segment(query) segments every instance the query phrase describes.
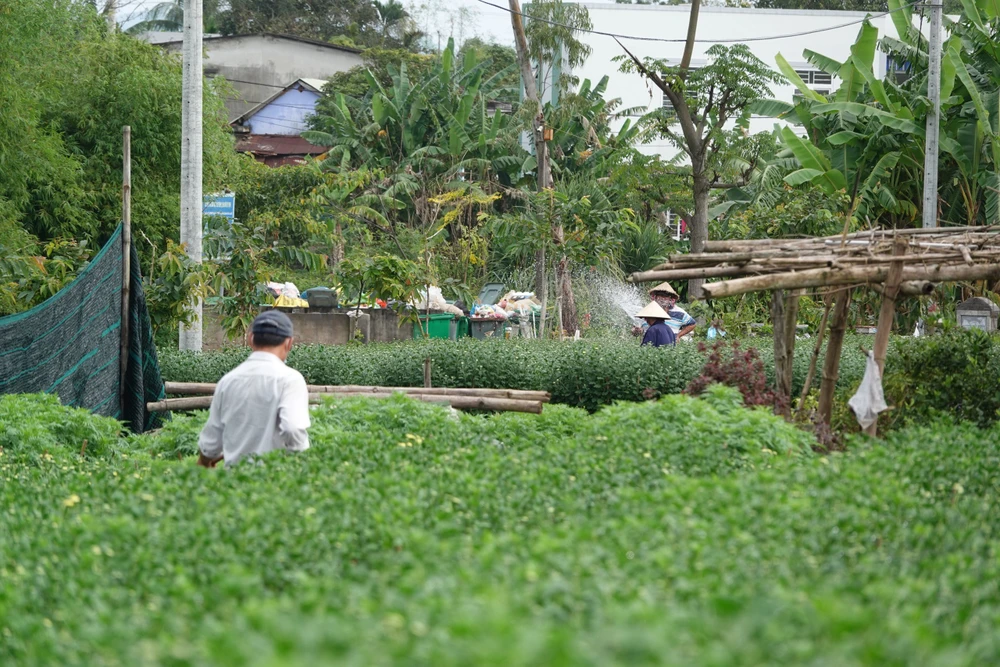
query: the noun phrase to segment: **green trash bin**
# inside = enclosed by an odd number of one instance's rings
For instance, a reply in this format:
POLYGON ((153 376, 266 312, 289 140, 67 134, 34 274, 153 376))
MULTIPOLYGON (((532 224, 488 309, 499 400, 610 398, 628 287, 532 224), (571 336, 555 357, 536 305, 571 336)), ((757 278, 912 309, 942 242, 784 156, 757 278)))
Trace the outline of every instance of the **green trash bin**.
POLYGON ((422 328, 426 331, 429 338, 445 339, 449 338, 451 320, 455 317, 450 313, 419 314, 420 323, 414 323, 413 328, 413 335, 416 340, 425 337, 422 328))
POLYGON ((501 319, 487 318, 489 319, 472 319, 470 323, 472 337, 480 340, 484 340, 490 338, 504 338, 503 330, 507 320, 501 319))
POLYGON ((449 337, 451 340, 456 341, 461 338, 469 336, 469 321, 468 317, 460 316, 462 317, 456 317, 450 322, 449 337))

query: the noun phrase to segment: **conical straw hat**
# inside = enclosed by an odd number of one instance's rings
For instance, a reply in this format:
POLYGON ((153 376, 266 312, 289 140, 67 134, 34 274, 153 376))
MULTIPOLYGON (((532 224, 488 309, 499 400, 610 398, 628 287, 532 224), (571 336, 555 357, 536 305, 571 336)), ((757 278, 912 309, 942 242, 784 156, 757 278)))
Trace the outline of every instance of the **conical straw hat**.
POLYGON ((636 317, 643 318, 657 318, 665 320, 670 317, 656 301, 650 303, 636 314, 636 317))
POLYGON ((676 297, 680 297, 677 293, 668 282, 664 282, 657 285, 649 290, 649 294, 651 295, 658 292, 664 292, 672 295, 676 297))

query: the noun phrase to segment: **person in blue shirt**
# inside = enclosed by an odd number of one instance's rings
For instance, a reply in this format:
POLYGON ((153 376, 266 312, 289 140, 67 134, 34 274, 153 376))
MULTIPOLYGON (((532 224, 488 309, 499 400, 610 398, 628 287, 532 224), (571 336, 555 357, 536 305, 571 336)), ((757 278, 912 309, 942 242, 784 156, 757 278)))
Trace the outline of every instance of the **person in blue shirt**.
POLYGON ((679 298, 677 293, 668 282, 664 282, 652 288, 649 292, 650 297, 664 309, 668 315, 667 325, 674 331, 676 338, 680 339, 694 331, 696 323, 693 317, 680 307, 676 305, 679 298))
MULTIPOLYGON (((664 282, 649 290, 650 298, 662 308, 667 314, 666 325, 671 328, 677 340, 689 335, 696 328, 696 320, 682 308, 676 305, 679 296, 668 282, 664 282)), ((644 333, 646 325, 634 327, 633 334, 640 335, 644 333)))
POLYGON ((666 345, 675 345, 677 338, 673 330, 667 323, 669 316, 654 300, 635 315, 644 319, 649 326, 645 332, 641 345, 651 345, 656 348, 666 345))

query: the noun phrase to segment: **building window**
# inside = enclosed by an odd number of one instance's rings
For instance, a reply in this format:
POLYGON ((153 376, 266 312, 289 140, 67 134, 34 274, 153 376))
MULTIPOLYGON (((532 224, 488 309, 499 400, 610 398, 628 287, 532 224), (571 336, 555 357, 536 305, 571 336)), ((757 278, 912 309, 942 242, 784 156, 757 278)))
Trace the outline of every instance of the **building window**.
POLYGON ((887 75, 892 77, 894 81, 898 84, 902 83, 912 76, 912 67, 910 61, 901 61, 896 59, 891 56, 887 56, 886 65, 886 71, 887 75))
POLYGON ((806 70, 796 70, 796 74, 802 79, 804 83, 811 86, 818 85, 830 86, 832 83, 832 77, 829 73, 813 69, 806 70))
POLYGON ((664 212, 663 219, 666 225, 662 228, 663 232, 667 234, 676 241, 680 241, 688 233, 687 224, 681 216, 668 209, 664 212))
POLYGON ((676 120, 677 116, 676 112, 672 103, 666 94, 662 94, 661 108, 663 109, 663 115, 667 120, 672 121, 676 120))

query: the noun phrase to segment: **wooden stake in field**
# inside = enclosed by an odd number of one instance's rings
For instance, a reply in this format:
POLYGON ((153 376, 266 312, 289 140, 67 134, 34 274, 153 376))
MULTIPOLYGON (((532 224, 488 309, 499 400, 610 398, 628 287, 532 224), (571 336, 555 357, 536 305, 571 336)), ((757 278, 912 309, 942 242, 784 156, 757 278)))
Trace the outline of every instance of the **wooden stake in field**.
MULTIPOLYGON (((881 378, 884 368, 889 338, 894 320, 896 300, 904 269, 904 264, 902 260, 892 263, 884 288, 874 347, 874 356, 881 378)), ((894 243, 893 252, 894 257, 899 257, 907 253, 907 243, 905 239, 897 237, 894 243)), ((877 432, 877 420, 864 430, 868 435, 875 436, 877 432)))

